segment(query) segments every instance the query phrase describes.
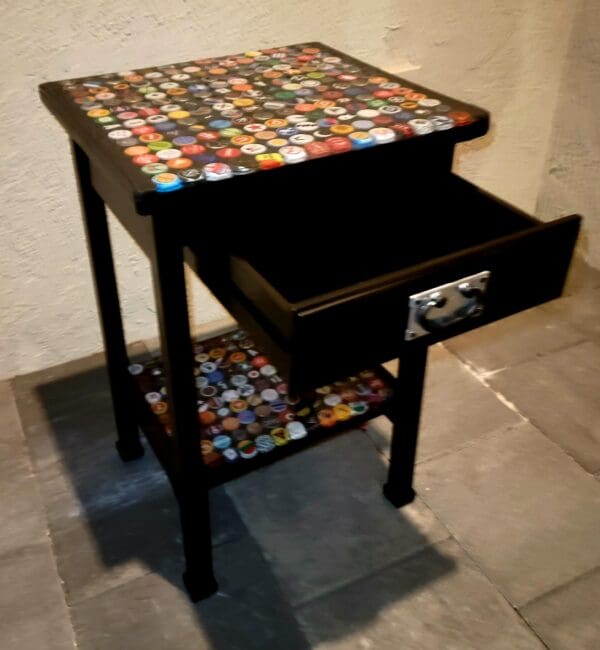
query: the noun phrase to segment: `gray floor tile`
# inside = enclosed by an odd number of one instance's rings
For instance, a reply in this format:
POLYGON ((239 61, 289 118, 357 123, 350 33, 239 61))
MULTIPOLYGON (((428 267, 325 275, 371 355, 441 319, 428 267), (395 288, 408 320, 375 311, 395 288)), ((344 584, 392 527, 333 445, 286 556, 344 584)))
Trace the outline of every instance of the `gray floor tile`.
POLYGON ((112 510, 132 508, 148 499, 162 495, 170 489, 166 475, 149 450, 143 459, 129 463, 123 463, 118 456, 113 445, 112 435, 108 435, 94 444, 97 451, 95 457, 84 450, 85 442, 82 441, 82 453, 78 456, 74 453, 61 461, 57 461, 45 467, 38 477, 49 521, 53 532, 64 530, 77 521, 84 520, 88 521, 101 517, 112 510))
POLYGON ((480 650, 484 648, 498 650, 530 650, 544 648, 514 611, 453 540, 447 540, 380 571, 314 601, 299 609, 298 615, 314 648, 333 650, 414 650, 480 650))
POLYGON ((210 639, 198 623, 193 608, 181 591, 163 578, 155 574, 148 574, 105 593, 76 604, 70 608, 77 640, 77 647, 81 650, 132 650, 137 647, 149 650, 164 650, 177 649, 212 650, 210 639))
POLYGON ((308 646, 289 608, 284 604, 276 582, 270 573, 269 568, 252 539, 248 537, 220 546, 214 553, 220 587, 219 594, 194 606, 181 590, 180 585, 164 579, 155 574, 149 574, 96 597, 76 604, 71 610, 79 648, 83 650, 131 650, 136 647, 151 650, 267 650, 307 650, 308 646))
MULTIPOLYGON (((92 462, 104 440, 104 435, 109 433, 114 437, 116 429, 114 422, 110 393, 103 354, 98 354, 27 375, 16 377, 12 382, 23 428, 30 447, 31 456, 36 472, 40 473, 49 465, 61 459, 74 447, 81 453, 82 442, 86 454, 92 462), (60 430, 61 438, 57 441, 56 430, 60 430), (85 428, 80 427, 81 421, 85 421, 85 428)), ((128 347, 130 355, 134 356, 147 354, 143 344, 135 343, 128 347)))
POLYGON ((580 332, 585 338, 600 344, 600 289, 595 290, 564 297, 546 304, 541 308, 556 321, 562 321, 566 323, 576 331, 580 332))
POLYGON ((2 423, 2 427, 0 427, 0 461, 11 456, 15 453, 22 454, 22 448, 23 434, 21 428, 13 392, 10 381, 0 381, 0 416, 2 423))
POLYGON ((47 527, 46 518, 37 483, 33 473, 11 388, 8 382, 0 382, 0 421, 2 425, 0 432, 0 491, 1 497, 0 555, 23 546, 47 540, 47 527))
POLYGON ((483 438, 457 451, 418 465, 417 490, 458 541, 515 606, 520 606, 600 564, 600 487, 594 479, 530 424, 522 424, 510 430, 483 438))
POLYGON ((536 307, 466 333, 445 342, 446 346, 461 358, 470 363, 480 372, 489 372, 507 368, 577 343, 583 340, 584 336, 563 321, 554 317, 539 307, 536 307))
POLYGON ((313 598, 342 584, 361 577, 410 553, 425 545, 447 537, 447 532, 419 501, 399 512, 383 498, 381 491, 386 475, 386 465, 368 438, 362 432, 352 432, 228 484, 227 488, 247 526, 267 555, 281 581, 282 588, 293 604, 313 598))
MULTIPOLYGON (((114 427, 102 355, 15 380, 19 405, 41 488, 36 505, 46 507, 64 586, 68 594, 81 648, 254 650, 303 650, 310 647, 285 600, 296 602, 314 647, 327 648, 538 648, 537 641, 452 540, 434 545, 449 534, 422 500, 398 512, 380 496, 387 466, 364 433, 351 433, 226 486, 260 545, 248 534, 225 488, 213 491, 215 565, 221 594, 196 606, 190 605, 179 584, 182 564, 177 513, 168 485, 151 453, 141 461, 123 466, 113 450, 114 427)), ((584 601, 594 599, 598 581, 590 571, 598 564, 598 483, 528 424, 508 430, 519 419, 439 345, 432 350, 416 487, 486 573, 517 606, 526 603, 525 612, 541 636, 559 649, 571 639, 584 645, 593 627, 584 601)), ((0 430, 0 490, 7 495, 2 479, 10 480, 10 499, 2 508, 18 526, 0 529, 0 638, 10 640, 6 648, 71 648, 65 602, 48 541, 22 548, 22 540, 40 534, 38 512, 28 523, 27 512, 36 497, 24 447, 7 436, 0 430), (23 581, 24 595, 12 593, 23 581)), ((494 375, 492 382, 544 361, 545 375, 565 375, 563 383, 551 378, 553 411, 571 411, 561 425, 572 438, 571 421, 594 428, 598 411, 588 405, 597 393, 597 347, 574 346, 575 357, 545 348, 546 357, 528 362, 517 345, 520 366, 494 375)), ((540 367, 505 384, 538 406, 548 403, 547 392, 535 393, 540 367)), ((550 316, 574 331, 579 296, 550 316)), ((585 319, 578 332, 593 339, 595 322, 585 319)), ((383 433, 374 439, 383 449, 388 441, 383 433)), ((591 295, 593 276, 581 281, 591 295)), ((578 454, 590 455, 580 444, 578 454)))
MULTIPOLYGON (((489 432, 520 422, 522 418, 502 403, 490 389, 482 384, 456 357, 441 346, 430 347, 420 431, 417 460, 422 461, 461 445, 489 432)), ((389 455, 392 426, 387 418, 381 417, 369 422, 368 434, 383 453, 389 455)))
MULTIPOLYGON (((114 449, 114 429, 104 369, 93 364, 77 363, 78 374, 70 375, 60 369, 52 374, 54 380, 48 384, 44 375, 37 374, 38 383, 27 380, 19 392, 19 407, 26 424, 25 431, 33 457, 44 460, 37 465, 39 482, 57 557, 57 561, 70 604, 94 596, 152 571, 164 574, 174 566, 181 572, 182 558, 178 509, 166 476, 150 451, 142 460, 124 464, 114 449), (86 399, 75 397, 80 386, 88 386, 86 399), (49 439, 52 440, 52 453, 48 455, 49 439), (33 401, 38 408, 30 408, 33 401)), ((211 492, 213 523, 213 542, 218 545, 245 534, 245 528, 223 488, 211 492)))
POLYGON ((0 644, 3 650, 64 650, 74 647, 74 640, 70 621, 61 586, 53 560, 50 542, 47 538, 44 542, 20 548, 0 556, 0 644))
POLYGON ((523 616, 548 646, 553 650, 597 650, 600 646, 600 568, 599 568, 544 596, 525 607, 522 612, 523 616))
POLYGON ((48 528, 44 509, 35 478, 31 475, 29 466, 22 461, 16 460, 7 472, 5 463, 0 462, 0 492, 1 496, 0 517, 0 555, 23 546, 46 540, 48 528))
POLYGON ((563 448, 586 469, 592 473, 600 470, 600 345, 589 342, 581 344, 506 370, 489 379, 491 385, 503 394, 547 436, 563 448))
POLYGON ((59 381, 65 396, 61 398, 54 395, 57 391, 53 384, 41 384, 25 391, 22 387, 15 393, 23 427, 36 473, 42 474, 47 467, 58 461, 65 462, 65 456, 69 459, 76 454, 81 457, 82 451, 89 467, 94 464, 94 460, 101 452, 108 435, 114 439, 116 429, 110 405, 110 394, 107 387, 105 373, 102 368, 92 368, 85 372, 59 381), (78 378, 88 378, 93 377, 95 387, 83 393, 77 398, 69 398, 71 391, 75 392, 78 378))
MULTIPOLYGON (((114 504, 87 516, 86 510, 68 526, 57 530, 51 528, 57 563, 69 604, 95 596, 151 572, 163 575, 179 575, 183 570, 183 553, 177 504, 169 489, 165 489, 163 493, 137 500, 128 504, 114 504)), ((246 535, 246 530, 229 498, 221 488, 211 491, 211 503, 213 523, 213 545, 217 546, 246 535)))
POLYGON ((130 508, 121 508, 106 511, 90 520, 81 517, 64 530, 51 531, 58 569, 64 584, 67 601, 71 604, 109 590, 152 571, 163 574, 182 564, 182 551, 180 545, 178 519, 172 496, 166 494, 161 498, 149 499, 130 508))

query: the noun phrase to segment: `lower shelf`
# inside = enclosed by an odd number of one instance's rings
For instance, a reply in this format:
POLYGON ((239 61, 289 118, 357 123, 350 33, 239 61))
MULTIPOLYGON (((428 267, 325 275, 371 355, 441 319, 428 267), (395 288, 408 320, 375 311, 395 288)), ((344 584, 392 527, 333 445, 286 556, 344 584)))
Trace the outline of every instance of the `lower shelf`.
MULTIPOLYGON (((243 331, 237 330, 222 336, 195 342, 194 346, 199 428, 199 449, 207 469, 207 479, 210 486, 218 485, 315 444, 331 436, 354 428, 373 418, 386 413, 391 402, 393 378, 383 367, 365 371, 296 397, 289 396, 284 380, 243 331)), ((177 466, 165 376, 159 359, 143 364, 129 366, 140 390, 140 425, 160 461, 172 480, 177 477, 177 466)))

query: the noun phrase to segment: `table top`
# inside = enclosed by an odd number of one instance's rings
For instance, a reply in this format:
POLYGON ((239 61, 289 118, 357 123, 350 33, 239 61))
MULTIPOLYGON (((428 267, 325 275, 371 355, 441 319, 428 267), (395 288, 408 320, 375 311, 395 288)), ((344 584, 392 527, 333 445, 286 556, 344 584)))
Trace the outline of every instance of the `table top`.
POLYGON ((403 80, 318 42, 244 52, 244 53, 42 84, 39 89, 43 100, 75 140, 81 144, 91 158, 101 157, 111 172, 123 177, 134 193, 169 192, 298 163, 305 164, 314 159, 354 153, 362 149, 390 145, 425 136, 455 142, 473 138, 487 131, 488 113, 474 106, 468 105, 403 80))

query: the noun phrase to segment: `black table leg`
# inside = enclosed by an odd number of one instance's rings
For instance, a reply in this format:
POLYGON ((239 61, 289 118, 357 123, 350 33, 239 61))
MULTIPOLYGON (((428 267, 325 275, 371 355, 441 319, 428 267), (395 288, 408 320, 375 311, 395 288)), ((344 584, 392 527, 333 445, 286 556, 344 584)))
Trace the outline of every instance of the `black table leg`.
POLYGON ((183 579, 191 599, 195 602, 214 594, 218 588, 213 574, 209 503, 205 469, 201 456, 192 349, 185 282, 182 246, 173 233, 174 229, 170 220, 164 216, 153 216, 154 253, 152 262, 154 287, 160 331, 162 356, 165 368, 171 415, 176 444, 176 465, 172 480, 175 494, 179 503, 186 567, 183 579))
POLYGON ((117 430, 116 446, 122 460, 129 461, 140 457, 145 453, 140 441, 135 407, 136 401, 132 379, 128 372, 128 358, 125 341, 107 219, 104 203, 92 185, 88 158, 81 148, 73 141, 72 146, 84 223, 95 286, 98 307, 101 323, 107 367, 117 430))
POLYGON ((392 408, 390 414, 393 424, 393 430, 388 480, 383 489, 384 495, 397 508, 414 501, 415 493, 412 487, 420 418, 422 397, 427 359, 427 345, 412 345, 401 355, 392 408))

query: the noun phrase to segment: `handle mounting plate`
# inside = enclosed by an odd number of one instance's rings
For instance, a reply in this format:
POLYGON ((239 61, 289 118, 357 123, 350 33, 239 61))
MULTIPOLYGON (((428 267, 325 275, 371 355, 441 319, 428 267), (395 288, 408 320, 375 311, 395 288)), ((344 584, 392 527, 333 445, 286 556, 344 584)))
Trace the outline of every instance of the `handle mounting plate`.
POLYGON ((432 288, 422 292, 414 294, 409 297, 409 309, 407 325, 405 332, 405 341, 410 341, 443 329, 443 328, 462 320, 479 316, 483 310, 482 298, 486 292, 490 275, 490 271, 483 271, 476 274, 464 277, 452 282, 432 288))

